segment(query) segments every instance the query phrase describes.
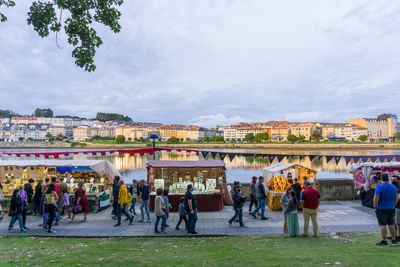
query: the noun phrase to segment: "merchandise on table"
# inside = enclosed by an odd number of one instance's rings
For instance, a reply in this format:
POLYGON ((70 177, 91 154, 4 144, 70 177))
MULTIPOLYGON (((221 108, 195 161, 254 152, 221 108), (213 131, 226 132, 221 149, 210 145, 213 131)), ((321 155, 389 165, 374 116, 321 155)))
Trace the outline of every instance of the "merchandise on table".
POLYGON ((155 190, 158 188, 169 189, 169 198, 171 198, 173 203, 173 210, 177 210, 179 203, 179 197, 183 196, 187 190, 189 184, 193 185, 193 194, 199 196, 204 196, 199 198, 204 199, 204 203, 209 203, 207 207, 203 207, 199 200, 199 210, 219 210, 224 206, 220 203, 224 201, 221 192, 222 185, 226 182, 225 165, 223 161, 217 160, 189 161, 168 161, 154 160, 147 163, 148 176, 148 180, 150 184, 151 192, 151 196, 150 207, 152 207, 152 199, 155 195, 155 190), (205 197, 207 194, 210 197, 205 197))
POLYGON ((268 204, 269 208, 273 210, 278 210, 282 209, 280 202, 281 196, 286 192, 287 188, 293 184, 296 178, 301 185, 306 181, 307 181, 313 184, 315 188, 318 188, 318 185, 316 177, 317 171, 303 166, 298 164, 290 163, 279 163, 270 166, 263 169, 263 173, 265 180, 265 187, 267 192, 268 204))

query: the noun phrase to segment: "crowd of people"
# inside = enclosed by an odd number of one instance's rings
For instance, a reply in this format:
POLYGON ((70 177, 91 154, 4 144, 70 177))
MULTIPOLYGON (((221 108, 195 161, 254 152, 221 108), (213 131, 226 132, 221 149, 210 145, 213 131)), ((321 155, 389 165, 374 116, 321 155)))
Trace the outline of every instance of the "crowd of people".
MULTIPOLYGON (((71 199, 70 197, 67 184, 62 181, 58 182, 56 177, 46 178, 44 184, 40 179, 35 186, 34 179, 29 179, 25 185, 21 185, 13 191, 9 207, 9 216, 11 217, 8 228, 9 232, 13 231, 14 224, 18 221, 19 228, 21 232, 26 232, 30 229, 26 225, 28 215, 37 216, 42 216, 42 223, 38 225, 41 226, 49 233, 55 233, 53 226, 58 224, 65 214, 69 214, 66 220, 74 220, 75 216, 82 213, 85 221, 89 212, 89 207, 88 200, 86 196, 86 190, 83 186, 83 182, 78 182, 78 189, 74 192, 72 215, 71 217, 70 204, 71 199)), ((0 203, 5 200, 1 190, 2 186, 0 182, 0 203)), ((0 205, 0 221, 3 217, 1 203, 0 205)))

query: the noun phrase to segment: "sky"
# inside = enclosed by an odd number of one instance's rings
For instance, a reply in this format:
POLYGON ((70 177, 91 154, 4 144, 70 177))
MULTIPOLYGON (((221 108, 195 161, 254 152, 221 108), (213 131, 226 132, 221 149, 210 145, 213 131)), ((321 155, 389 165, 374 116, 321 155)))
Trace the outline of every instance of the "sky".
POLYGON ((121 9, 121 33, 115 34, 100 24, 95 27, 104 42, 95 55, 96 72, 90 74, 75 65, 65 36, 60 36, 61 49, 56 46, 54 33, 47 38, 40 38, 25 21, 30 1, 17 1, 17 7, 2 10, 8 17, 8 22, 0 24, 0 109, 9 109, 19 113, 30 114, 36 107, 53 109, 56 115, 75 115, 92 118, 99 112, 113 112, 129 115, 133 120, 166 123, 194 124, 210 127, 245 122, 263 122, 271 120, 343 122, 352 117, 374 117, 385 112, 400 115, 400 0, 367 1, 363 0, 302 0, 261 1, 257 0, 198 0, 184 1, 126 0, 121 9))

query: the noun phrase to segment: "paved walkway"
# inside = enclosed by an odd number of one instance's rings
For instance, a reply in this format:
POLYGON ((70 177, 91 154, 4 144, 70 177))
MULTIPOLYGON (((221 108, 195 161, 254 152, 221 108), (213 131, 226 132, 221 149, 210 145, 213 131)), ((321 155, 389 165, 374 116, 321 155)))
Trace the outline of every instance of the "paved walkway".
MULTIPOLYGON (((89 214, 87 222, 82 222, 82 217, 78 216, 74 222, 64 220, 60 221, 59 225, 52 228, 57 232, 54 234, 48 234, 45 229, 38 226, 41 221, 41 217, 28 216, 27 222, 27 226, 30 230, 26 233, 20 233, 17 221, 14 226, 14 231, 8 232, 9 217, 6 215, 0 225, 0 235, 57 236, 82 237, 105 237, 128 236, 166 236, 163 234, 154 234, 153 230, 154 226, 154 217, 152 217, 152 223, 145 223, 137 222, 137 217, 132 225, 128 225, 128 222, 123 221, 122 226, 114 227, 116 221, 111 219, 110 212, 112 210, 108 209, 96 214, 89 214)), ((232 207, 227 206, 225 209, 219 212, 203 212, 199 213, 199 219, 196 227, 199 235, 274 235, 282 233, 283 217, 281 211, 267 211, 268 221, 255 220, 248 215, 248 206, 244 207, 244 223, 247 227, 240 229, 238 223, 234 223, 230 227, 227 221, 233 214, 232 207)), ((368 208, 361 206, 360 201, 331 201, 329 202, 321 202, 318 214, 319 233, 346 232, 379 231, 373 209, 368 208)), ((179 217, 177 213, 170 213, 170 217, 167 223, 171 226, 167 229, 167 236, 183 236, 188 235, 184 230, 176 231, 175 226, 179 217)), ((300 229, 302 233, 303 221, 303 215, 299 213, 300 229)), ((312 234, 312 225, 310 221, 310 231, 312 234)), ((183 223, 180 228, 184 227, 183 223)))

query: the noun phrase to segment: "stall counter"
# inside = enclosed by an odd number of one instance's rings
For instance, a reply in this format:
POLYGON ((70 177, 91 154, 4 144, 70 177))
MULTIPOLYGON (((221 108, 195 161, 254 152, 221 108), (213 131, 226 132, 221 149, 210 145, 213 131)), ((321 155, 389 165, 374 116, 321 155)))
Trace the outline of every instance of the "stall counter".
MULTIPOLYGON (((215 194, 194 194, 195 197, 197 202, 197 207, 198 211, 219 211, 223 209, 224 208, 223 197, 221 193, 217 193, 215 194)), ((172 205, 172 209, 169 211, 177 212, 180 202, 180 198, 185 196, 182 194, 174 194, 168 196, 169 203, 172 205)), ((155 194, 151 194, 150 196, 150 200, 149 207, 151 211, 154 211, 154 206, 155 194)))

